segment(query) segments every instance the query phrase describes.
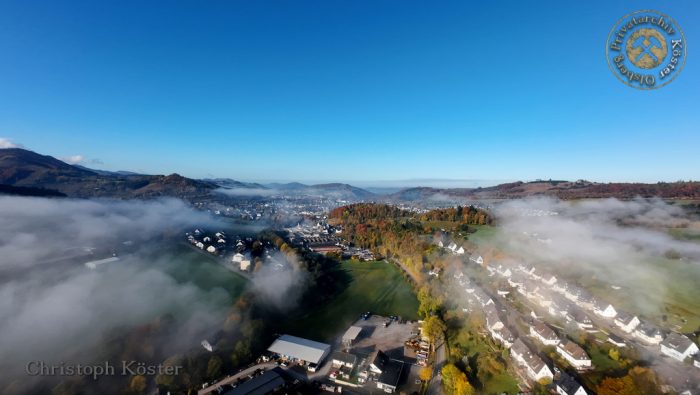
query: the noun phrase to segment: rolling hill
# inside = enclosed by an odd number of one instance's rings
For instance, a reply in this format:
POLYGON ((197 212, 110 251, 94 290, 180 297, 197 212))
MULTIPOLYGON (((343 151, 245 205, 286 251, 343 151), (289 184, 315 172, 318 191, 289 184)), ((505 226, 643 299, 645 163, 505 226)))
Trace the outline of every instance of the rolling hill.
POLYGON ((68 164, 50 156, 42 155, 24 149, 12 148, 0 150, 0 184, 16 187, 39 188, 56 191, 71 197, 150 198, 164 196, 169 196, 187 199, 206 196, 217 186, 207 182, 190 179, 177 174, 165 175, 149 175, 114 173, 110 174, 68 164))

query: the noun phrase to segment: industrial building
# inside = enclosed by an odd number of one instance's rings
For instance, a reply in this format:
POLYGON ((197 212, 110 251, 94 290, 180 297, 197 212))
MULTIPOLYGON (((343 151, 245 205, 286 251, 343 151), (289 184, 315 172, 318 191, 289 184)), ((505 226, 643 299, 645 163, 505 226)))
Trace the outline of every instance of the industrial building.
POLYGON ((358 326, 351 326, 344 334, 342 338, 343 345, 347 348, 351 347, 352 345, 358 337, 362 330, 362 328, 358 326))
POLYGON ((330 345, 311 340, 289 335, 283 335, 276 339, 268 349, 269 352, 277 354, 285 358, 308 365, 319 365, 328 355, 331 349, 330 345))

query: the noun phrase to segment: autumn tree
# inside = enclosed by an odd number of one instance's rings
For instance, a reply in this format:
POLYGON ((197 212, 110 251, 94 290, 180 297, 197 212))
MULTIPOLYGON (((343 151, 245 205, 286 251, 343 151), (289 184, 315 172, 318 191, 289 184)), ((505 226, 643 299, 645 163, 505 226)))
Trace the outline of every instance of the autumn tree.
POLYGON ((419 379, 425 382, 429 381, 432 377, 432 367, 430 366, 425 366, 421 368, 419 372, 419 379))
POLYGON ((146 377, 142 375, 136 375, 131 377, 129 384, 129 391, 135 393, 140 394, 144 392, 147 388, 147 384, 146 377))
POLYGON ((454 364, 448 363, 441 369, 442 379, 442 383, 446 394, 463 395, 471 395, 474 393, 474 389, 469 382, 465 373, 460 370, 454 364))
POLYGON ((434 345, 444 339, 445 333, 447 328, 445 323, 439 317, 435 316, 430 316, 423 321, 422 327, 422 331, 434 345))

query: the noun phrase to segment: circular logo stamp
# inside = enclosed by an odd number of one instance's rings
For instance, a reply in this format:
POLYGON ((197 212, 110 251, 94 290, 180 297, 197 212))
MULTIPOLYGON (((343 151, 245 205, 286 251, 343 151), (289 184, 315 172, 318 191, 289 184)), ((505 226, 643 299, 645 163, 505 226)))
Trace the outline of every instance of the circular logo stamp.
POLYGON ((685 64, 686 56, 686 44, 684 34, 676 22, 668 16, 653 10, 636 11, 625 16, 618 21, 609 33, 606 45, 606 54, 608 65, 615 76, 622 82, 634 88, 647 90, 660 88, 671 82, 680 72, 685 64))

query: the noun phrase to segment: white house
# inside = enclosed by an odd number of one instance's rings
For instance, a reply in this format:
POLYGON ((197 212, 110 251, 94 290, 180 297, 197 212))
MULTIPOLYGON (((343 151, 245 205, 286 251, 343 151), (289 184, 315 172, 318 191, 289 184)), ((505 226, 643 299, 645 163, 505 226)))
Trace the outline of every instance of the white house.
POLYGON ((474 262, 478 264, 483 265, 484 261, 482 257, 483 256, 477 255, 472 255, 469 259, 474 262))
POLYGON ((645 323, 641 323, 634 332, 634 336, 635 336, 644 342, 653 345, 660 344, 663 339, 663 333, 656 327, 650 324, 645 323))
POLYGON ((506 348, 510 348, 515 340, 515 338, 511 331, 506 327, 504 327, 499 330, 494 330, 490 331, 493 339, 498 341, 502 343, 506 348))
POLYGON ((548 345, 555 346, 559 344, 560 340, 555 332, 548 326, 544 323, 540 321, 535 321, 530 327, 530 335, 545 345, 550 346, 548 345))
POLYGON ((459 255, 463 255, 465 252, 464 248, 460 246, 455 252, 455 253, 459 255))
POLYGON ((581 384, 576 381, 573 377, 564 372, 561 372, 558 378, 553 381, 556 386, 556 390, 558 395, 587 395, 587 393, 581 384))
POLYGON ((197 242, 196 244, 196 248, 197 247, 201 249, 204 249, 204 244, 201 242, 197 242))
POLYGON ((617 315, 617 311, 615 309, 611 304, 598 302, 600 303, 597 303, 594 309, 594 313, 602 317, 609 318, 613 318, 617 315))
POLYGON ((673 332, 672 331, 664 341, 660 343, 661 351, 662 353, 682 362, 687 358, 697 354, 699 350, 695 342, 686 336, 673 332))
POLYGON ((553 275, 550 275, 542 277, 541 281, 545 284, 551 287, 552 286, 557 282, 557 278, 553 275))
POLYGON ((250 270, 251 262, 250 260, 245 260, 245 259, 240 262, 240 270, 242 271, 246 271, 250 270))
POLYGON ((626 333, 630 333, 641 323, 637 316, 634 316, 624 312, 619 312, 614 320, 614 324, 620 328, 626 333))
POLYGON ((457 249, 457 244, 453 242, 450 242, 447 248, 453 252, 455 252, 457 249))
POLYGON ((498 265, 498 267, 496 269, 497 273, 501 276, 504 277, 510 277, 512 274, 512 270, 511 272, 510 268, 502 266, 503 265, 498 265))
POLYGON ((245 259, 245 257, 244 255, 240 253, 236 253, 232 258, 232 262, 239 263, 245 259))
POLYGON ((334 368, 345 367, 351 369, 354 367, 357 361, 357 357, 355 355, 340 351, 331 354, 332 365, 334 368))
POLYGON ((212 245, 211 245, 207 247, 206 251, 210 253, 215 253, 217 248, 212 245))
POLYGON ((546 378, 551 380, 553 377, 553 373, 540 357, 532 353, 528 347, 519 339, 516 339, 511 348, 511 355, 520 365, 525 367, 529 377, 536 381, 546 378))
POLYGON ((565 340, 557 345, 556 352, 559 354, 576 369, 583 369, 590 368, 592 365, 591 360, 587 353, 577 344, 569 340, 565 340))

